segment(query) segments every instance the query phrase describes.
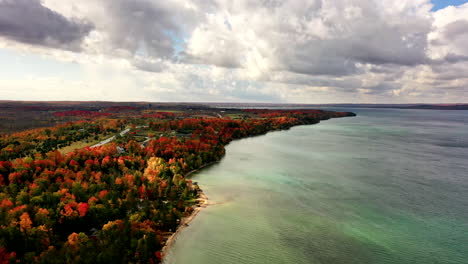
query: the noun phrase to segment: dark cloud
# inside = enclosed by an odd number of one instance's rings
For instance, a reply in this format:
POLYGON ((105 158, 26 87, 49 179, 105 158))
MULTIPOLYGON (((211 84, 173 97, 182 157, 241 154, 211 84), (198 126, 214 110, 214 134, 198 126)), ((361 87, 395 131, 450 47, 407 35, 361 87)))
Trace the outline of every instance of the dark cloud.
POLYGON ((242 65, 237 56, 237 53, 228 52, 223 55, 217 54, 217 52, 213 52, 205 53, 204 57, 199 56, 195 56, 189 53, 185 52, 181 52, 176 60, 183 63, 194 64, 199 64, 201 65, 206 64, 210 64, 226 68, 230 68, 232 69, 237 68, 241 68, 242 65), (207 57, 212 57, 208 60, 207 57))
POLYGON ((320 1, 279 1, 275 0, 251 1, 237 0, 235 5, 220 0, 222 9, 210 15, 211 20, 206 23, 200 22, 195 33, 189 41, 186 58, 196 58, 196 62, 226 67, 241 67, 248 68, 263 59, 270 70, 289 71, 300 74, 317 75, 346 76, 361 73, 355 64, 411 66, 427 63, 427 37, 431 30, 433 20, 422 12, 426 7, 422 5, 409 3, 403 8, 397 4, 382 3, 378 1, 358 0, 353 1, 337 0, 332 2, 320 1), (225 21, 225 12, 236 19, 228 19, 230 24, 229 31, 219 24, 225 21), (252 63, 252 58, 260 58, 252 63), (207 46, 205 50, 198 47, 207 46))
POLYGON ((394 67, 394 65, 388 65, 383 64, 385 65, 371 65, 370 69, 369 70, 371 73, 382 74, 390 75, 400 71, 400 68, 402 67, 394 67))
POLYGON ((164 70, 166 68, 164 62, 160 60, 153 60, 141 58, 135 58, 132 62, 134 66, 140 70, 150 72, 160 72, 164 70))
POLYGON ((310 75, 328 75, 339 76, 355 74, 358 70, 355 65, 355 62, 341 58, 335 57, 333 55, 327 56, 327 54, 322 54, 315 57, 302 57, 298 56, 290 60, 286 58, 284 60, 287 64, 286 70, 296 73, 310 75))
POLYGON ((109 18, 113 20, 108 24, 104 30, 109 33, 111 39, 110 44, 115 48, 123 49, 133 53, 140 52, 144 55, 151 55, 161 57, 170 57, 173 53, 173 41, 170 34, 179 35, 179 28, 171 13, 165 5, 163 1, 155 1, 153 2, 141 0, 136 1, 116 0, 114 1, 104 1, 104 7, 108 12, 109 18))
POLYGON ((452 22, 445 26, 444 32, 443 32, 445 37, 448 39, 454 39, 459 36, 461 35, 468 34, 468 21, 466 20, 458 20, 453 22, 452 22))
POLYGON ((468 57, 467 55, 463 55, 457 54, 449 53, 442 58, 430 60, 429 59, 428 64, 434 65, 449 64, 455 64, 461 62, 466 62, 468 61, 468 57))
POLYGON ((93 29, 93 25, 84 21, 69 19, 58 13, 53 11, 42 5, 40 1, 36 0, 0 0, 0 36, 17 41, 34 45, 38 45, 73 50, 79 50, 81 42, 86 35, 93 29))
MULTIPOLYGON (((184 46, 184 37, 191 32, 192 28, 196 26, 202 15, 189 8, 179 3, 172 3, 168 1, 140 0, 104 0, 101 7, 106 10, 105 17, 97 19, 106 22, 99 25, 99 29, 109 35, 111 48, 125 50, 133 54, 153 57, 165 59, 173 59, 176 55, 176 46, 184 46)), ((205 4, 207 9, 211 8, 207 1, 205 4)))
POLYGON ((436 75, 437 73, 437 79, 441 81, 448 81, 460 79, 468 78, 468 66, 462 63, 458 63, 460 64, 444 64, 434 65, 432 66, 432 70, 436 75))
MULTIPOLYGON (((414 16, 410 22, 404 13, 400 14, 401 22, 392 21, 392 16, 381 11, 379 6, 371 1, 339 1, 334 5, 312 5, 306 16, 302 16, 300 23, 308 26, 312 21, 321 26, 326 34, 316 40, 309 36, 310 40, 299 46, 292 43, 289 47, 295 48, 292 54, 286 54, 293 60, 299 61, 304 60, 314 61, 317 57, 328 58, 324 60, 318 60, 316 66, 328 70, 330 74, 335 75, 356 74, 353 64, 358 63, 377 65, 391 64, 409 66, 422 64, 426 61, 427 35, 430 31, 432 20, 414 16), (343 10, 337 13, 337 9, 343 10), (326 15, 330 13, 334 15, 326 15)), ((295 30, 299 33, 294 39, 300 39, 303 34, 314 36, 316 29, 308 27, 310 31, 306 32, 295 30)), ((302 70, 294 69, 292 71, 315 74, 315 70, 310 71, 314 67, 303 67, 302 70)))
POLYGON ((362 80, 357 77, 353 76, 347 76, 343 78, 333 78, 333 76, 314 76, 306 74, 300 74, 288 72, 276 72, 278 73, 273 73, 267 77, 266 81, 280 83, 299 85, 304 85, 314 87, 333 87, 338 88, 341 90, 353 90, 362 87, 362 80))
POLYGON ((368 94, 379 95, 386 94, 390 91, 396 89, 397 89, 397 84, 390 82, 382 82, 377 85, 368 87, 366 87, 366 89, 367 91, 364 93, 368 94))

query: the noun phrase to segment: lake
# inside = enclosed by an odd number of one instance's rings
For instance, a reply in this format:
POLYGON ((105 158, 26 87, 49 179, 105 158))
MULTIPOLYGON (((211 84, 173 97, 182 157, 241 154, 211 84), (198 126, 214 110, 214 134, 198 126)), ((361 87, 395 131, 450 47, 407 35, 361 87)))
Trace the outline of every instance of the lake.
POLYGON ((279 131, 231 142, 226 148, 226 156, 218 163, 207 168, 192 176, 212 202, 217 203, 204 209, 180 235, 165 260, 166 264, 293 263, 468 263, 468 111, 407 110, 391 109, 345 109, 354 112, 359 116, 322 121, 320 124, 294 127, 286 131, 279 131))

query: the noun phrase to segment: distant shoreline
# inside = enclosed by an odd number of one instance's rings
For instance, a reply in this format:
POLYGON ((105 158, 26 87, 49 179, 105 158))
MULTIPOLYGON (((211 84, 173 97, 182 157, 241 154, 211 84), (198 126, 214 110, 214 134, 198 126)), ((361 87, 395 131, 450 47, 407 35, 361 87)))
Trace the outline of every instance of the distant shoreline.
POLYGON ((140 101, 117 102, 109 101, 65 101, 61 100, 53 101, 32 101, 10 100, 0 100, 0 109, 7 109, 20 107, 23 110, 37 110, 42 111, 49 108, 55 111, 60 111, 81 108, 85 107, 88 110, 97 109, 101 107, 122 106, 132 106, 140 108, 150 108, 155 109, 159 108, 168 109, 184 109, 188 110, 199 109, 222 108, 230 109, 234 108, 239 109, 267 109, 286 108, 290 109, 307 108, 339 107, 358 108, 385 108, 408 109, 422 109, 445 110, 468 110, 468 102, 446 103, 407 103, 403 104, 395 103, 396 104, 386 103, 373 104, 365 103, 328 103, 318 104, 296 103, 268 103, 254 102, 250 103, 234 102, 230 103, 226 102, 162 102, 140 101))
POLYGON ((235 109, 296 109, 313 108, 320 109, 333 107, 340 108, 364 108, 387 109, 405 109, 410 110, 414 109, 427 110, 468 110, 468 104, 464 103, 456 104, 346 104, 348 103, 340 104, 290 104, 256 103, 210 103, 206 105, 218 108, 235 109))

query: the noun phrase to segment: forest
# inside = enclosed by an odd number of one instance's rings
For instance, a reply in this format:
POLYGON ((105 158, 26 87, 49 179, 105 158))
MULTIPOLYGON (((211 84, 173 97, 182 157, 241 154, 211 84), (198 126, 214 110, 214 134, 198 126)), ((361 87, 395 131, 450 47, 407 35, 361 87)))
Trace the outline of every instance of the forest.
POLYGON ((212 114, 187 111, 140 110, 133 107, 117 107, 101 111, 75 110, 54 112, 53 116, 64 121, 54 126, 26 130, 0 135, 0 263, 110 263, 118 260, 124 263, 161 263, 163 256, 162 249, 167 239, 178 227, 183 217, 189 216, 198 204, 197 199, 201 191, 197 183, 184 176, 203 166, 220 160, 225 152, 225 146, 233 140, 266 133, 270 131, 288 129, 297 125, 315 124, 325 119, 350 116, 354 113, 313 110, 274 110, 258 109, 238 110, 234 112, 216 111, 212 114), (108 144, 92 146, 102 140, 111 137, 108 144), (77 120, 69 122, 70 115, 77 120))

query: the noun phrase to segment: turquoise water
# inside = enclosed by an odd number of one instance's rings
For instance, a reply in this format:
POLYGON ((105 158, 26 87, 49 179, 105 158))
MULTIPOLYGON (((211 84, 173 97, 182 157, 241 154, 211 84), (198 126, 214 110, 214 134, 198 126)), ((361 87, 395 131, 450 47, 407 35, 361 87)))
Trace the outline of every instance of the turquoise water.
POLYGON ((216 203, 201 212, 191 224, 181 233, 166 259, 167 264, 275 263, 468 263, 468 111, 398 110, 352 109, 359 117, 327 120, 315 125, 295 127, 287 131, 272 132, 266 135, 233 142, 226 147, 226 156, 218 163, 193 176, 210 199, 216 203))

